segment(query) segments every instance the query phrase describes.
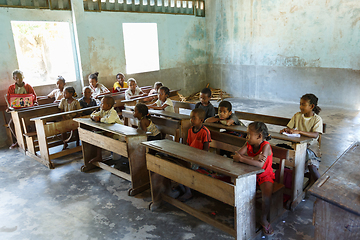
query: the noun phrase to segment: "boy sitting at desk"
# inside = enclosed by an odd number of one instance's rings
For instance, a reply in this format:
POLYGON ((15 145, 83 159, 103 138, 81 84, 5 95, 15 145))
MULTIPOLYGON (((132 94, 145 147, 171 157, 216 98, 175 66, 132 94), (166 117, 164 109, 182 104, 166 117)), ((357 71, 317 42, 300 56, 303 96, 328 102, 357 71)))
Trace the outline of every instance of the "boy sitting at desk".
POLYGON ((237 117, 233 112, 232 114, 232 106, 230 102, 228 101, 221 101, 218 107, 218 115, 208 118, 205 122, 209 123, 213 123, 217 122, 227 126, 236 125, 245 126, 237 117))
MULTIPOLYGON (((114 99, 110 96, 106 96, 102 98, 100 106, 100 111, 96 112, 93 112, 90 116, 92 120, 103 123, 110 124, 116 123, 123 124, 120 119, 116 111, 113 107, 114 103, 115 103, 114 99)), ((102 157, 101 148, 97 148, 97 153, 96 157, 90 160, 89 163, 93 163, 97 162, 102 161, 102 157)), ((113 138, 116 138, 116 135, 114 135, 113 138)), ((110 134, 106 136, 110 137, 110 134)))
MULTIPOLYGON (((191 111, 190 117, 190 121, 192 126, 188 131, 187 144, 192 147, 207 151, 209 150, 209 145, 211 141, 211 137, 210 132, 203 124, 206 114, 205 110, 200 108, 195 108, 195 109, 191 111)), ((183 195, 179 197, 179 201, 184 201, 189 200, 192 196, 191 189, 188 187, 181 185, 179 186, 183 189, 181 189, 184 193, 183 195)), ((198 169, 199 167, 193 164, 192 169, 198 169)))

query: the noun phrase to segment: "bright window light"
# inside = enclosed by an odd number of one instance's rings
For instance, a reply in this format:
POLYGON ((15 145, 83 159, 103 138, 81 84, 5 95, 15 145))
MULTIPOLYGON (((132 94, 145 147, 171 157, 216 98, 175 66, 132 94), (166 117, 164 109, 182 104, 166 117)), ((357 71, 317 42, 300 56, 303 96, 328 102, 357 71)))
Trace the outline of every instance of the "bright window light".
POLYGON ((125 51, 126 65, 126 70, 127 74, 139 73, 143 72, 156 71, 160 70, 159 63, 158 36, 157 31, 157 23, 123 23, 123 30, 125 51))
POLYGON ((69 23, 65 22, 24 21, 11 21, 11 23, 14 39, 19 68, 23 72, 25 77, 24 81, 33 86, 47 85, 56 83, 56 78, 60 75, 64 77, 67 82, 76 81, 76 74, 73 49, 72 44, 69 23))

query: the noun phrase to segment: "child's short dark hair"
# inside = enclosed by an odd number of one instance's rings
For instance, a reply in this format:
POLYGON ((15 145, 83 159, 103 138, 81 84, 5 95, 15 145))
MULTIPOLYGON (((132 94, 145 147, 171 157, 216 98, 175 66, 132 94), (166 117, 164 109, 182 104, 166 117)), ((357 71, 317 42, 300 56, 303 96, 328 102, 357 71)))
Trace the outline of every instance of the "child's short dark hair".
POLYGON ((106 103, 110 105, 112 108, 114 106, 115 102, 115 101, 112 96, 104 96, 104 100, 102 101, 106 101, 106 103))
POLYGON ((64 93, 65 91, 70 93, 70 95, 71 93, 73 97, 76 97, 77 95, 75 90, 74 87, 70 86, 68 86, 64 88, 64 93))
POLYGON ((164 91, 165 95, 169 96, 170 92, 169 88, 164 86, 160 87, 159 91, 162 90, 164 91))
POLYGON ((268 133, 268 129, 266 125, 262 122, 256 121, 251 123, 247 126, 250 127, 257 133, 261 133, 263 137, 263 139, 268 141, 269 140, 271 139, 271 135, 268 133))
POLYGON ((228 101, 221 101, 218 107, 221 108, 219 107, 223 107, 228 108, 226 109, 230 112, 232 110, 232 106, 230 102, 228 101))
POLYGON ((63 77, 59 75, 56 80, 58 81, 60 81, 58 80, 63 81, 64 85, 65 84, 65 80, 64 77, 63 77))
POLYGON ((196 108, 192 110, 192 113, 197 114, 198 117, 204 121, 205 117, 206 117, 206 113, 204 109, 200 108, 196 108))
POLYGON ((309 93, 304 95, 301 97, 301 99, 309 101, 310 104, 314 104, 313 112, 316 112, 314 113, 319 114, 321 110, 321 108, 317 105, 318 103, 318 98, 313 94, 309 93))
POLYGON ((200 93, 207 94, 207 95, 210 99, 212 93, 210 89, 211 88, 204 88, 200 91, 202 92, 200 93))
POLYGON ((12 74, 13 76, 18 74, 22 76, 23 79, 24 77, 24 75, 22 71, 18 69, 17 69, 13 71, 12 74))
POLYGON ((116 78, 119 76, 125 77, 125 75, 123 73, 119 72, 116 76, 116 78))
POLYGON ((98 78, 99 72, 97 72, 90 74, 88 77, 88 79, 96 79, 94 80, 98 81, 98 78))
POLYGON ((157 87, 162 87, 163 85, 163 83, 161 82, 155 82, 154 87, 159 86, 157 87))
POLYGON ((137 103, 135 107, 142 116, 145 117, 149 119, 150 117, 149 113, 148 112, 148 108, 145 104, 141 103, 137 103))

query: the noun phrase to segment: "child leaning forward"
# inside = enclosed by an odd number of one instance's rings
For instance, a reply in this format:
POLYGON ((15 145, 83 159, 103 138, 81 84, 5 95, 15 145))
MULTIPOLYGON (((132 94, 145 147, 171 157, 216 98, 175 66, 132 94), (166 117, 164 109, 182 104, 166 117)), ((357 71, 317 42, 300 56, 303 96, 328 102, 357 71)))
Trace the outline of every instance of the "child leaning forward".
POLYGON ((233 159, 236 162, 240 162, 248 164, 254 166, 260 167, 265 170, 263 173, 257 174, 257 178, 256 180, 261 190, 262 196, 262 203, 261 224, 263 227, 263 231, 265 235, 273 235, 274 231, 271 226, 267 219, 270 211, 271 198, 275 176, 272 166, 272 159, 273 155, 272 150, 270 144, 267 140, 271 139, 270 135, 269 135, 267 126, 261 122, 253 122, 248 125, 247 131, 247 137, 246 135, 247 143, 240 150, 235 152, 233 159))

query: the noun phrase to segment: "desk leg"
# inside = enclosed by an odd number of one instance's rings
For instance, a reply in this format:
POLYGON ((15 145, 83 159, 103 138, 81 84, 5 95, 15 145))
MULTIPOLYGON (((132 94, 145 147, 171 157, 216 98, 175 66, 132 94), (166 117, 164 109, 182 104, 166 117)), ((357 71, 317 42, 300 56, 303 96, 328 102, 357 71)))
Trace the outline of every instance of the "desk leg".
POLYGON ((126 139, 127 144, 127 148, 129 163, 132 187, 129 191, 129 196, 133 196, 149 188, 150 184, 148 172, 146 165, 146 148, 139 143, 143 142, 148 140, 146 136, 131 136, 126 139))
POLYGON ((26 148, 23 134, 22 125, 19 116, 18 112, 12 110, 11 115, 13 121, 15 133, 17 141, 17 142, 19 146, 18 150, 21 152, 23 152, 25 155, 26 148))
POLYGON ((292 195, 292 199, 291 210, 294 210, 304 197, 306 195, 303 193, 304 175, 305 165, 306 153, 307 145, 306 143, 302 143, 300 144, 296 144, 295 147, 295 154, 293 174, 292 178, 293 180, 292 195))
POLYGON ((236 239, 240 240, 244 240, 251 239, 255 236, 256 232, 256 206, 255 208, 256 200, 256 175, 252 175, 236 179, 235 190, 235 228, 237 237, 236 239))
POLYGON ((84 172, 88 171, 92 169, 96 168, 96 166, 92 164, 89 163, 90 160, 96 156, 98 147, 95 146, 86 142, 82 141, 82 150, 84 162, 84 164, 81 168, 81 171, 84 172))
POLYGON ((191 123, 189 119, 185 120, 182 120, 181 123, 180 135, 182 139, 182 142, 180 143, 186 144, 187 140, 188 131, 191 126, 191 123))

